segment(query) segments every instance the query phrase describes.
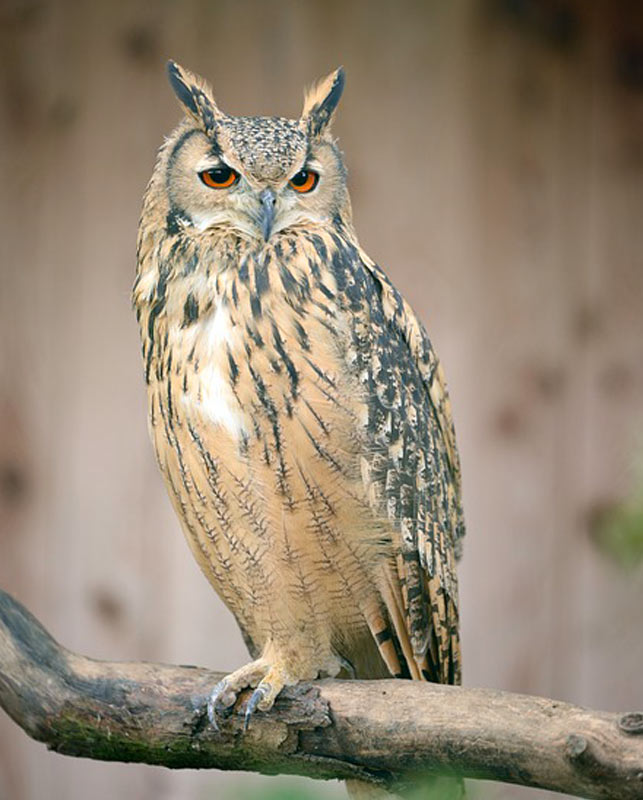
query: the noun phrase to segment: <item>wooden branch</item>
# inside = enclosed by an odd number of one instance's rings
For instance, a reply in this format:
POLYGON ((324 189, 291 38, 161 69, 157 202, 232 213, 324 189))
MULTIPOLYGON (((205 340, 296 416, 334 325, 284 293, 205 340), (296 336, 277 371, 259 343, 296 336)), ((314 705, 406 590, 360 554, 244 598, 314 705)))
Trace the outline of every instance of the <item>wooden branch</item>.
POLYGON ((96 661, 67 651, 56 642, 24 607, 0 590, 0 705, 31 736, 59 753, 96 759, 157 764, 173 768, 213 768, 296 774, 317 778, 358 778, 398 789, 414 775, 427 772, 510 782, 590 798, 641 799, 643 795, 643 713, 621 714, 591 711, 552 700, 483 689, 469 689, 396 680, 376 681, 320 681, 283 691, 271 713, 254 715, 248 732, 243 733, 243 696, 218 733, 207 723, 205 699, 220 674, 196 667, 96 661))

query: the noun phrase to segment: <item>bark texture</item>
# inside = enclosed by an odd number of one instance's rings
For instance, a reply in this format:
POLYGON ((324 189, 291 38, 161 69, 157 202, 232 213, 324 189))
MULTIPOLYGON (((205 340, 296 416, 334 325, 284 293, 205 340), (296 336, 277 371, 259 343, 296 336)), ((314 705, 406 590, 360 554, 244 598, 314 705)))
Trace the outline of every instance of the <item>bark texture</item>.
POLYGON ((24 607, 0 590, 0 705, 31 737, 64 754, 105 760, 142 762, 176 768, 207 768, 251 770, 269 774, 290 773, 323 779, 361 779, 401 792, 422 773, 459 775, 549 789, 580 797, 638 800, 643 797, 643 713, 620 714, 588 710, 549 699, 493 691, 402 681, 320 681, 283 691, 271 713, 254 715, 248 732, 243 733, 243 696, 217 733, 208 723, 205 707, 207 694, 222 674, 190 666, 98 661, 72 653, 59 645, 24 607))

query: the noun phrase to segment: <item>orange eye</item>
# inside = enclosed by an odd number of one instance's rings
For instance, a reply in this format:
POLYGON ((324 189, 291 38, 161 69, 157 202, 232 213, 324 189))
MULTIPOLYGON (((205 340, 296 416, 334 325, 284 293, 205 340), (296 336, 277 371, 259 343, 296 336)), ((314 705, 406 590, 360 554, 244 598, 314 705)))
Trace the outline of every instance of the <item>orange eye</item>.
POLYGON ((299 193, 307 193, 313 190, 317 185, 319 178, 319 174, 311 170, 304 169, 297 173, 289 182, 289 186, 299 193))
POLYGON ((233 185, 238 179, 238 174, 228 166, 223 166, 199 172, 199 176, 202 182, 208 187, 218 189, 224 189, 233 185))

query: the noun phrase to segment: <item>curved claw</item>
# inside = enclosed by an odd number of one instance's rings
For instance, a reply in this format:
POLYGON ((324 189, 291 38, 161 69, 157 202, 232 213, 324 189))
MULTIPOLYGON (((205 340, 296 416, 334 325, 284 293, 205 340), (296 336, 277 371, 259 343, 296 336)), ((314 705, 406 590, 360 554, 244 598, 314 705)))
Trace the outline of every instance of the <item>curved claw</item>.
POLYGON ((229 688, 228 680, 224 678, 215 685, 209 697, 207 705, 207 712, 209 720, 213 728, 218 731, 219 727, 217 723, 217 713, 221 714, 221 709, 216 707, 220 704, 225 708, 228 704, 221 702, 229 688))
POLYGON ((257 708, 260 703, 270 692, 270 687, 265 684, 260 684, 253 692, 247 704, 245 713, 244 724, 244 733, 247 732, 249 725, 251 716, 257 708))
POLYGON ((338 658, 342 668, 347 672, 351 679, 356 679, 356 672, 355 668, 351 662, 347 659, 339 655, 338 658))

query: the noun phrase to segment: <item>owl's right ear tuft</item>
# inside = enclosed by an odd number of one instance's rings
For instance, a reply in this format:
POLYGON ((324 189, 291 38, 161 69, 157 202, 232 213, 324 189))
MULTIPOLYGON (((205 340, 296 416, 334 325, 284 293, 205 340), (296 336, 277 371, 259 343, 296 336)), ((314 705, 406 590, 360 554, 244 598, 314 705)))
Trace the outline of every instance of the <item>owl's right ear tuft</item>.
POLYGON ((183 107, 186 113, 202 126, 208 135, 212 134, 216 124, 216 120, 220 113, 216 105, 211 88, 206 81, 170 59, 167 64, 167 71, 170 84, 177 98, 183 107))
POLYGON ((310 89, 306 94, 301 119, 307 126, 309 134, 313 137, 321 136, 325 130, 329 129, 337 106, 344 90, 345 74, 343 67, 339 67, 310 89))

